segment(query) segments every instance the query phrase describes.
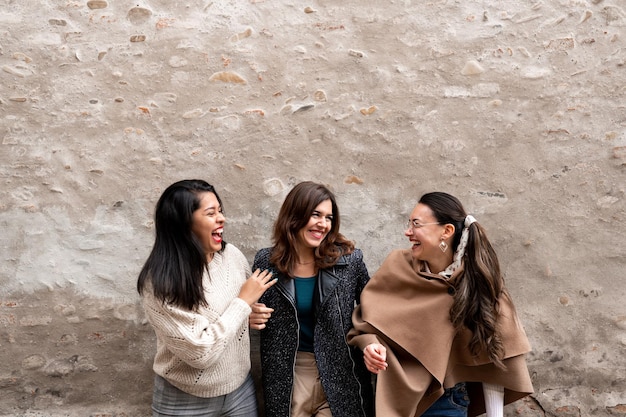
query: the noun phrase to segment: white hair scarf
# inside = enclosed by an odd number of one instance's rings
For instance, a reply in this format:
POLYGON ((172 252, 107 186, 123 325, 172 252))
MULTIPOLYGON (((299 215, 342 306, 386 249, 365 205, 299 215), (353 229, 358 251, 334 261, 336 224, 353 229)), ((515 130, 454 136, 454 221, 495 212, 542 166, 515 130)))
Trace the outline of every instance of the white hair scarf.
POLYGON ((453 259, 453 263, 448 266, 445 270, 438 273, 448 278, 451 277, 455 270, 458 269, 461 264, 462 259, 464 255, 468 240, 469 230, 469 226, 473 223, 477 221, 472 215, 467 215, 464 222, 464 228, 462 232, 460 242, 454 255, 453 259))

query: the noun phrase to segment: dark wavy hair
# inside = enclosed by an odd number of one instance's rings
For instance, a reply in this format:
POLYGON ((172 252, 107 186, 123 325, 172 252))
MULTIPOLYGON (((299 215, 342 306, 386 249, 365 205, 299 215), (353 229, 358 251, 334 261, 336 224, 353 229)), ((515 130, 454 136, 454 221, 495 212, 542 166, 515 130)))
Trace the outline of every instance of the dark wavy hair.
MULTIPOLYGON (((491 360, 499 367, 504 368, 503 359, 504 351, 501 336, 495 327, 499 312, 499 296, 509 297, 504 285, 504 281, 496 253, 488 239, 485 230, 478 222, 474 222, 469 227, 468 241, 464 256, 464 272, 457 279, 455 283, 456 290, 453 304, 450 311, 450 318, 457 331, 464 326, 473 333, 468 346, 472 355, 477 355, 481 352, 486 352, 491 360)), ((456 228, 451 248, 455 251, 460 243, 461 236, 467 214, 461 202, 454 196, 441 192, 434 192, 423 195, 418 202, 430 207, 439 224, 451 224, 456 228)))
MULTIPOLYGON (((156 232, 155 241, 151 252, 139 274, 137 284, 137 290, 141 296, 149 282, 155 297, 163 302, 172 304, 190 310, 195 310, 201 305, 206 305, 202 281, 203 275, 208 266, 207 259, 202 244, 192 231, 192 215, 199 207, 202 194, 208 192, 213 193, 222 207, 222 202, 213 186, 202 180, 182 180, 167 187, 156 204, 154 219, 156 232)), ((222 242, 222 251, 227 243, 222 242)))
POLYGON ((282 205, 273 229, 273 245, 270 257, 270 261, 283 273, 290 275, 298 258, 295 250, 298 233, 309 221, 316 207, 324 201, 330 200, 332 205, 333 217, 330 231, 315 252, 315 263, 317 267, 322 269, 335 265, 342 255, 352 253, 354 249, 354 243, 346 238, 339 232, 340 226, 340 215, 334 194, 325 186, 311 181, 306 181, 298 184, 288 193, 282 205))

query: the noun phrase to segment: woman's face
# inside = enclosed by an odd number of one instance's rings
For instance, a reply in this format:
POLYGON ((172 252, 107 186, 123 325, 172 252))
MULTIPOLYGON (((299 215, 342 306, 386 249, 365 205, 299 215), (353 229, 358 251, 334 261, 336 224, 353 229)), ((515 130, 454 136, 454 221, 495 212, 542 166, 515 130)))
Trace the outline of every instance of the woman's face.
POLYGON ((333 213, 331 200, 328 199, 321 202, 314 210, 311 215, 307 224, 297 234, 298 242, 302 248, 310 248, 314 249, 320 246, 321 243, 331 229, 333 220, 333 213))
MULTIPOLYGON (((409 226, 404 233, 409 239, 412 244, 411 250, 413 258, 433 264, 442 259, 444 256, 449 257, 452 252, 450 249, 444 254, 439 247, 442 237, 446 238, 447 236, 445 225, 438 224, 431 209, 426 205, 418 203, 412 212, 409 221, 409 226)), ((451 242, 447 241, 448 245, 451 242)))
POLYGON ((226 219, 222 213, 222 208, 214 193, 208 192, 203 192, 198 195, 200 201, 198 209, 192 214, 192 231, 202 244, 208 260, 212 259, 213 254, 221 249, 222 245, 222 239, 223 227, 226 219))

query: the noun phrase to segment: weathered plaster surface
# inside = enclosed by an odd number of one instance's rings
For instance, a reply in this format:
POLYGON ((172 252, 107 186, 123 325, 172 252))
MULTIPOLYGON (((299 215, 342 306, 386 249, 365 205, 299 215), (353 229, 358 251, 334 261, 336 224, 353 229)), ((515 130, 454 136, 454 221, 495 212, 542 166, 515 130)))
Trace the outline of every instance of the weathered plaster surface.
POLYGON ((372 273, 392 248, 407 246, 402 227, 417 198, 428 190, 453 192, 489 231, 534 349, 529 361, 537 393, 507 409, 508 416, 597 416, 626 414, 625 204, 626 152, 626 6, 621 0, 471 1, 246 1, 0 1, 0 416, 148 416, 154 337, 143 316, 135 290, 136 275, 152 244, 152 210, 161 191, 173 181, 197 176, 215 184, 227 206, 227 239, 241 248, 251 261, 256 249, 268 245, 271 225, 285 193, 299 180, 313 180, 329 184, 339 197, 343 231, 363 249, 372 273))

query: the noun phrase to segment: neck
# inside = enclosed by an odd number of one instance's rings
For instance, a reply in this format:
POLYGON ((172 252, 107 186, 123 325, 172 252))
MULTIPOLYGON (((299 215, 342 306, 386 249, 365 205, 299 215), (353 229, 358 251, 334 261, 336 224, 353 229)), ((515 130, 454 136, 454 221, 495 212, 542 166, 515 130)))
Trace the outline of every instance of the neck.
POLYGON ((304 263, 296 262, 291 272, 292 275, 298 277, 310 277, 316 275, 317 271, 317 268, 313 260, 312 262, 304 263))
POLYGON ((315 255, 312 249, 304 250, 302 250, 296 249, 296 264, 301 265, 309 265, 314 263, 315 261, 315 255))
POLYGON ((433 261, 426 261, 426 263, 431 273, 436 274, 438 274, 443 271, 452 263, 452 259, 448 260, 447 258, 445 259, 433 261))

